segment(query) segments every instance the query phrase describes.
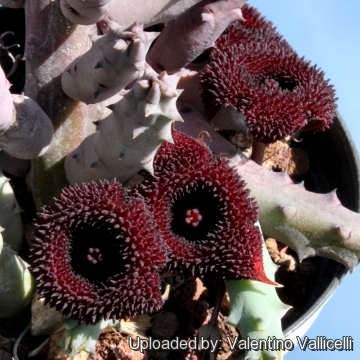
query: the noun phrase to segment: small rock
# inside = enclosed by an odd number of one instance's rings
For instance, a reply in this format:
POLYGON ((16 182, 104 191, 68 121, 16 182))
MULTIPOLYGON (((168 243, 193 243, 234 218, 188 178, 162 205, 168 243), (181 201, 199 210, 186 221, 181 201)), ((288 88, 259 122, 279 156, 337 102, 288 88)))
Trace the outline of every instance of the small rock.
POLYGON ((88 360, 89 355, 86 351, 81 351, 72 357, 68 356, 68 351, 65 351, 61 340, 63 339, 64 329, 51 335, 47 344, 41 351, 40 354, 41 359, 58 360, 88 360))
POLYGON ((286 171, 288 168, 290 160, 290 148, 287 142, 277 141, 277 142, 269 144, 266 147, 264 155, 264 160, 262 166, 267 169, 274 171, 286 171))

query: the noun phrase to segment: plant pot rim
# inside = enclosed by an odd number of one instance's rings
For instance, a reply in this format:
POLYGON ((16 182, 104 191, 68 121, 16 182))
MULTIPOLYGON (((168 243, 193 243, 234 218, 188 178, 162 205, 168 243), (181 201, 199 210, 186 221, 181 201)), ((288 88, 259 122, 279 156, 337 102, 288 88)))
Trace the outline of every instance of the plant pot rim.
MULTIPOLYGON (((360 181, 360 159, 355 145, 351 135, 341 115, 337 112, 329 131, 330 136, 337 137, 341 148, 335 147, 337 151, 341 151, 348 160, 350 166, 347 168, 349 175, 348 179, 352 186, 351 192, 353 196, 352 199, 347 199, 345 206, 354 211, 360 212, 360 201, 359 197, 360 181)), ((339 286, 344 277, 348 271, 343 265, 324 258, 325 267, 327 262, 332 262, 333 272, 331 281, 327 284, 326 288, 318 298, 313 300, 311 305, 309 305, 302 315, 284 330, 284 337, 290 339, 296 344, 296 336, 302 337, 309 329, 325 305, 333 295, 339 286)), ((341 196, 339 196, 342 202, 341 196)))

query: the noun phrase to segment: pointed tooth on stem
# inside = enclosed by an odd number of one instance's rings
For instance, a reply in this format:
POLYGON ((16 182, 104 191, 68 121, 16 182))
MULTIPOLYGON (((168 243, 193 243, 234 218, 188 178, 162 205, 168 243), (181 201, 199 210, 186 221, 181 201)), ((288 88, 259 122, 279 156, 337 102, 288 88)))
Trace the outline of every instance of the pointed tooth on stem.
POLYGON ((92 162, 90 166, 90 168, 94 168, 98 167, 98 160, 96 160, 92 162))
POLYGON ((154 176, 154 171, 153 162, 151 159, 151 162, 143 166, 143 169, 147 171, 153 176, 154 176))
POLYGON ((159 112, 158 108, 159 108, 158 104, 159 104, 161 96, 160 87, 158 82, 154 81, 148 93, 145 98, 146 102, 145 109, 145 117, 147 117, 152 114, 159 112))
POLYGON ((352 228, 346 225, 337 225, 339 226, 335 226, 333 229, 338 236, 340 237, 341 241, 345 243, 346 241, 350 239, 352 234, 352 228))
POLYGON ((171 143, 172 144, 174 144, 174 142, 173 138, 171 134, 171 131, 170 128, 168 132, 164 132, 160 137, 160 140, 171 143))
POLYGON ((339 199, 338 198, 336 193, 337 189, 335 189, 326 194, 324 195, 326 196, 329 203, 330 204, 334 206, 341 205, 341 203, 339 199))
POLYGON ((93 44, 95 44, 97 40, 98 40, 103 36, 99 35, 90 34, 88 35, 90 40, 92 43, 93 44))
POLYGON ((116 106, 116 104, 109 104, 111 105, 107 105, 106 108, 107 108, 113 112, 115 112, 116 106))
POLYGON ((140 38, 135 38, 128 48, 128 61, 134 64, 141 61, 145 58, 145 53, 146 53, 144 44, 141 40, 140 38))
POLYGON ((297 212, 297 210, 295 206, 283 205, 279 205, 278 208, 279 211, 288 218, 292 218, 292 217, 296 216, 297 212))

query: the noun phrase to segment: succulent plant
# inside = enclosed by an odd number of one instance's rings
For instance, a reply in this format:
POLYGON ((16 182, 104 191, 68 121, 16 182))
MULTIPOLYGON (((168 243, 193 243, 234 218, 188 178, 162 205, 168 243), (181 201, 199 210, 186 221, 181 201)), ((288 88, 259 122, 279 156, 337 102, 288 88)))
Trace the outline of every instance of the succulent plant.
POLYGON ((16 200, 11 186, 9 182, 9 179, 4 176, 0 169, 0 226, 3 230, 2 235, 3 240, 12 250, 16 252, 20 250, 22 246, 23 238, 23 231, 22 222, 20 214, 20 208, 16 200))
POLYGON ((212 119, 221 107, 232 106, 243 114, 249 131, 257 141, 267 143, 282 139, 300 130, 315 130, 322 131, 329 127, 335 114, 336 109, 334 88, 324 78, 324 73, 315 66, 311 66, 309 62, 299 58, 290 46, 279 38, 273 38, 267 33, 274 34, 273 29, 265 29, 263 37, 257 34, 259 26, 251 30, 237 23, 221 35, 210 55, 209 61, 201 75, 202 96, 208 118, 212 119), (227 76, 231 73, 237 76, 227 76))
POLYGON ((242 16, 241 8, 246 0, 217 1, 203 0, 192 7, 190 11, 185 12, 172 21, 169 21, 152 47, 147 56, 147 61, 156 71, 160 72, 165 70, 170 74, 180 71, 183 67, 190 63, 207 50, 228 26, 235 21, 243 19, 242 16), (180 45, 186 43, 186 48, 180 45), (166 47, 167 51, 161 51, 166 47))
POLYGON ((168 21, 176 17, 201 0, 175 0, 170 3, 165 0, 157 0, 150 3, 144 3, 140 0, 127 0, 123 1, 115 0, 93 0, 85 2, 81 0, 61 0, 61 8, 65 16, 74 23, 86 25, 93 24, 99 21, 105 16, 123 26, 128 26, 137 21, 147 26, 168 21))
POLYGON ((0 149, 17 158, 24 159, 31 159, 43 155, 50 145, 53 133, 53 126, 50 120, 38 105, 31 99, 23 95, 12 95, 9 91, 10 86, 1 67, 0 68, 0 149))
POLYGON ((107 99, 119 92, 132 82, 143 75, 145 67, 145 56, 152 42, 158 34, 150 32, 144 32, 141 27, 135 24, 125 30, 116 23, 109 21, 107 25, 108 32, 104 35, 100 36, 92 35, 90 38, 93 44, 90 50, 88 51, 69 65, 62 74, 62 86, 65 93, 70 97, 86 103, 97 103, 107 99))
POLYGON ((22 312, 31 300, 35 289, 35 282, 33 277, 28 268, 28 264, 17 255, 4 241, 1 234, 4 229, 0 228, 0 318, 10 318, 21 314, 22 312))
MULTIPOLYGON (((227 282, 232 302, 229 320, 245 335, 261 338, 253 319, 260 316, 274 324, 265 332, 282 338, 279 321, 285 308, 275 296, 273 273, 255 223, 258 216, 263 232, 295 250, 300 260, 317 254, 342 262, 351 271, 358 265, 360 257, 360 216, 342 206, 334 193, 322 195, 309 192, 297 185, 284 173, 273 173, 249 160, 218 133, 215 128, 228 128, 251 133, 257 142, 269 143, 300 130, 325 130, 330 126, 336 111, 335 92, 319 69, 298 56, 290 46, 260 14, 241 0, 162 0, 147 2, 136 0, 37 0, 0 0, 2 6, 25 7, 26 23, 26 76, 25 95, 11 95, 5 74, 0 69, 0 148, 9 155, 22 159, 33 159, 28 181, 39 213, 30 251, 31 269, 37 281, 40 295, 63 315, 84 322, 77 327, 84 339, 95 337, 111 321, 159 311, 163 304, 160 285, 161 272, 165 269, 190 276, 216 273, 227 282), (247 319, 239 305, 249 308, 247 319), (134 183, 136 188, 129 190, 124 187, 134 183), (264 292, 271 303, 264 303, 264 292)), ((10 198, 10 223, 19 222, 16 206, 10 198)), ((270 356, 282 359, 282 353, 268 354, 249 354, 255 358, 270 356)), ((68 335, 72 350, 79 348, 70 329, 68 335)), ((11 253, 11 260, 25 266, 17 256, 11 253)), ((11 250, 5 245, 1 254, 11 250)))
POLYGON ((94 324, 102 320, 130 317, 159 310, 162 306, 159 271, 166 261, 166 249, 159 238, 153 221, 141 199, 135 199, 126 195, 118 183, 105 181, 97 183, 85 183, 81 185, 63 189, 59 197, 54 200, 53 204, 42 208, 35 223, 37 229, 34 234, 30 257, 33 273, 38 282, 39 293, 51 307, 54 307, 66 317, 71 317, 89 324, 94 324))
POLYGON ((245 165, 239 157, 235 157, 236 168, 247 183, 253 195, 258 200, 259 208, 259 218, 262 229, 268 236, 276 238, 296 251, 300 260, 317 255, 333 259, 343 264, 351 271, 359 264, 360 254, 360 248, 358 240, 360 233, 357 227, 358 214, 342 206, 334 190, 326 194, 317 194, 307 191, 302 183, 294 184, 290 177, 285 173, 275 173, 263 172, 263 168, 255 166, 250 162, 245 165), (322 215, 320 220, 318 216, 319 208, 322 215))
POLYGON ((15 253, 21 249, 23 242, 23 238, 22 223, 20 215, 20 208, 16 200, 8 179, 4 176, 0 169, 0 318, 10 318, 20 314, 31 300, 35 286, 34 280, 28 268, 28 264, 15 253))
MULTIPOLYGON (((291 308, 279 300, 275 288, 259 282, 250 280, 238 280, 228 281, 225 282, 230 298, 230 313, 226 321, 239 329, 242 339, 246 341, 247 337, 254 340, 269 339, 275 338, 280 340, 284 340, 281 327, 281 318, 291 308)), ((279 348, 275 345, 259 350, 250 349, 246 353, 246 359, 252 360, 261 359, 281 359, 283 355, 285 348, 279 348)), ((263 241, 263 261, 266 274, 268 278, 274 281, 277 267, 272 261, 263 241)))
POLYGON ((178 132, 173 133, 174 144, 167 143, 162 145, 156 156, 153 176, 146 176, 144 181, 136 187, 137 191, 144 196, 158 226, 160 233, 170 250, 168 268, 174 271, 189 272, 194 276, 200 276, 209 273, 219 274, 226 279, 234 279, 243 278, 255 280, 274 285, 264 274, 262 260, 260 234, 254 224, 257 218, 257 208, 253 199, 249 198, 245 185, 224 159, 214 157, 206 147, 196 141, 178 132))
POLYGON ((176 108, 175 104, 180 92, 176 88, 177 76, 170 77, 165 73, 158 75, 148 68, 143 77, 139 79, 129 91, 116 103, 108 107, 113 111, 104 119, 96 122, 97 131, 88 137, 72 152, 66 157, 65 168, 67 178, 71 184, 100 179, 106 179, 110 180, 114 178, 122 182, 127 180, 143 169, 153 173, 153 158, 158 148, 163 141, 172 141, 171 132, 171 126, 174 121, 181 121, 181 117, 176 108))

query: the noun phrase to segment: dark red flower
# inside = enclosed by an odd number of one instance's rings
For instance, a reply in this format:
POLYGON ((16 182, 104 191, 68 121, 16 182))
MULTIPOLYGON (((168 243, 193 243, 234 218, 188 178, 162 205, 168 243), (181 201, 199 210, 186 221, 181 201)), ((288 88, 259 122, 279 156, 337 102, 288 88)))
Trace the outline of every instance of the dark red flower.
POLYGON ((299 130, 325 130, 332 122, 336 109, 336 101, 334 89, 324 78, 323 72, 297 56, 291 49, 281 44, 274 44, 270 50, 267 43, 261 43, 233 45, 223 49, 214 49, 211 54, 209 63, 201 75, 202 96, 208 118, 212 118, 221 107, 231 105, 235 107, 244 114, 249 131, 257 141, 265 143, 273 142, 299 130))
POLYGON ((261 16, 255 8, 246 5, 241 9, 246 22, 236 22, 229 26, 219 38, 209 57, 209 63, 201 75, 202 98, 204 103, 207 117, 211 120, 222 106, 232 105, 244 114, 249 131, 258 142, 269 143, 278 140, 299 130, 325 130, 331 124, 336 111, 336 101, 334 89, 324 78, 323 72, 299 57, 290 46, 276 30, 272 23, 261 16))
POLYGON ((73 317, 87 323, 95 323, 102 319, 116 319, 134 316, 159 310, 162 306, 158 271, 166 263, 165 245, 161 242, 153 220, 142 200, 127 196, 117 182, 102 181, 97 183, 85 183, 64 189, 51 206, 45 206, 40 210, 36 223, 37 229, 35 233, 31 250, 31 268, 38 282, 39 293, 51 307, 54 307, 65 316, 73 317))
POLYGON ((174 144, 166 143, 162 144, 154 160, 154 177, 145 174, 145 181, 139 185, 135 190, 143 195, 154 216, 162 236, 170 250, 168 268, 174 270, 199 276, 208 273, 216 273, 227 279, 236 279, 243 278, 272 283, 265 275, 262 262, 261 239, 258 229, 254 224, 257 219, 257 207, 254 200, 249 197, 249 191, 245 188, 245 184, 223 158, 215 158, 205 146, 179 132, 173 132, 174 144))
POLYGON ((280 42, 290 49, 290 46, 276 30, 272 22, 263 17, 256 8, 250 6, 246 4, 242 8, 242 13, 245 21, 237 21, 231 24, 222 34, 217 40, 215 44, 217 48, 224 50, 229 46, 234 45, 263 42, 270 44, 273 42, 279 43, 280 42))

